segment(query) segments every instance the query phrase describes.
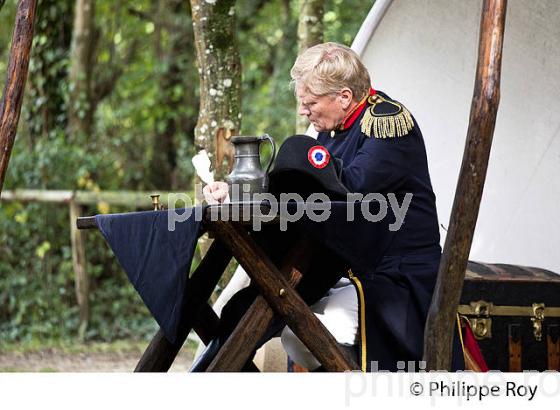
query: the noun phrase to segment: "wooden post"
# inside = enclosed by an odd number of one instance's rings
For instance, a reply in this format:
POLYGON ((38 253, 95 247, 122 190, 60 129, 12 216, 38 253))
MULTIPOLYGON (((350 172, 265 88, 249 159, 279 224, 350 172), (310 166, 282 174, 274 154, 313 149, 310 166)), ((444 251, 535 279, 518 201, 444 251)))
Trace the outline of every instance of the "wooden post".
POLYGON ((502 51, 507 0, 484 0, 482 11, 480 30, 478 62, 465 149, 442 259, 439 270, 437 282, 426 324, 424 355, 428 370, 449 370, 451 366, 451 356, 454 324, 473 236, 476 223, 486 175, 500 94, 500 82, 502 51))
POLYGON ((85 245, 84 246, 83 232, 79 231, 75 222, 81 215, 81 207, 76 203, 75 199, 71 199, 69 203, 70 224, 71 236, 72 259, 75 276, 75 287, 76 295, 79 307, 80 323, 78 335, 80 340, 84 340, 85 334, 89 321, 90 314, 89 299, 89 277, 86 270, 85 245))
POLYGON ((19 119, 29 64, 30 52, 32 43, 37 0, 20 0, 18 6, 13 34, 7 73, 7 78, 0 106, 0 193, 2 189, 9 160, 14 143, 19 119))

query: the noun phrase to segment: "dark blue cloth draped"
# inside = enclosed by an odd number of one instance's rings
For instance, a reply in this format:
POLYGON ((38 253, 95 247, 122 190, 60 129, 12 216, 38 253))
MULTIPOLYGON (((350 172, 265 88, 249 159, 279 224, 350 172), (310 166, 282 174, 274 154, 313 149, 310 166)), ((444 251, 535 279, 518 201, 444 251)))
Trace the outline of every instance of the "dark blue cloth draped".
MULTIPOLYGON (((199 235, 201 221, 196 219, 194 211, 187 220, 175 224, 174 232, 168 229, 168 211, 148 211, 118 214, 96 215, 95 219, 99 228, 134 287, 170 342, 176 342, 177 328, 181 320, 181 309, 188 281, 189 271, 199 235)), ((175 210, 174 212, 181 213, 186 210, 175 210)))

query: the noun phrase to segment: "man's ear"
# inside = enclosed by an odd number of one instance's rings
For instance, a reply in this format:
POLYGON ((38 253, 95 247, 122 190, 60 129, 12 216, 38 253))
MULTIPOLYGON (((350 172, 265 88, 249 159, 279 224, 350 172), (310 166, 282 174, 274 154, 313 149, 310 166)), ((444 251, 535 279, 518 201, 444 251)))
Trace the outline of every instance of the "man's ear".
POLYGON ((353 100, 353 94, 352 90, 346 87, 340 91, 339 96, 342 108, 345 110, 349 108, 353 100))

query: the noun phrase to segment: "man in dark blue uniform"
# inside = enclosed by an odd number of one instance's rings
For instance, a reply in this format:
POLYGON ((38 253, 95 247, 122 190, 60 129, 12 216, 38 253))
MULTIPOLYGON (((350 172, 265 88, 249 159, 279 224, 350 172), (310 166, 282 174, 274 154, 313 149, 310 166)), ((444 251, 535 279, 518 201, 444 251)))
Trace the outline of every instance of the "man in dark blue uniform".
MULTIPOLYGON (((347 275, 354 288, 346 286, 343 279, 322 299, 312 306, 318 317, 340 343, 349 347, 357 346, 358 362, 362 370, 405 370, 405 362, 414 362, 416 371, 422 356, 424 327, 436 280, 441 253, 435 199, 430 180, 424 143, 420 128, 407 108, 384 93, 372 89, 369 74, 357 55, 350 48, 334 43, 326 43, 312 47, 299 56, 291 72, 299 104, 299 115, 305 115, 318 133, 318 143, 325 147, 330 155, 341 162, 339 179, 349 192, 362 194, 379 193, 386 197, 392 194, 401 205, 407 196, 412 196, 404 222, 398 231, 383 237, 383 243, 372 242, 372 246, 383 247, 383 254, 379 261, 369 266, 350 270, 347 275)), ((319 364, 289 329, 285 329, 282 336, 284 347, 295 361, 312 369, 319 364)), ((217 191, 218 185, 205 188, 207 197, 217 191)), ((454 369, 462 366, 454 359, 454 369)))
MULTIPOLYGON (((356 319, 359 363, 363 370, 381 369, 390 370, 405 369, 404 362, 415 361, 417 370, 422 356, 424 326, 436 280, 441 253, 435 199, 430 180, 424 143, 420 128, 406 107, 382 92, 373 90, 367 70, 353 51, 339 44, 327 43, 310 48, 298 58, 292 70, 292 76, 300 106, 299 114, 308 117, 318 134, 318 140, 332 156, 342 161, 341 181, 350 192, 366 193, 394 194, 400 204, 408 193, 413 195, 403 225, 390 237, 390 241, 379 264, 364 271, 350 272, 350 277, 357 291, 358 315, 356 319)), ((348 330, 353 328, 347 315, 342 315, 338 325, 327 319, 322 321, 337 338, 338 327, 348 330)), ((295 339, 285 331, 283 339, 287 350, 298 357, 290 343, 295 339)), ((321 308, 323 312, 334 311, 340 317, 339 301, 329 309, 321 308)), ((346 299, 347 310, 352 315, 355 303, 350 299, 346 299)), ((329 304, 324 299, 321 304, 329 304)))

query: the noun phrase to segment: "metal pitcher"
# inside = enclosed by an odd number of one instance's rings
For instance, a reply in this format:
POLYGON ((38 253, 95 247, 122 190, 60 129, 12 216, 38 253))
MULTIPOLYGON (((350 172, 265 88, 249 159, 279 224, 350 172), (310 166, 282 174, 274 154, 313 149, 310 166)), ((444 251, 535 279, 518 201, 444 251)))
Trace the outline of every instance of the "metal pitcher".
POLYGON ((276 151, 275 145, 273 139, 267 134, 260 136, 235 136, 231 138, 231 142, 234 146, 234 156, 235 160, 232 172, 226 177, 226 181, 229 185, 229 192, 231 200, 235 202, 240 201, 244 194, 251 194, 267 192, 268 188, 268 172, 274 160, 276 151), (268 140, 272 146, 272 155, 265 171, 263 170, 260 160, 260 146, 262 142, 268 140))

